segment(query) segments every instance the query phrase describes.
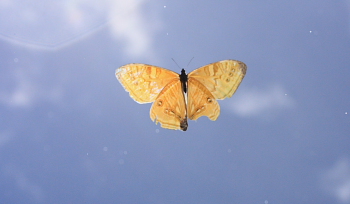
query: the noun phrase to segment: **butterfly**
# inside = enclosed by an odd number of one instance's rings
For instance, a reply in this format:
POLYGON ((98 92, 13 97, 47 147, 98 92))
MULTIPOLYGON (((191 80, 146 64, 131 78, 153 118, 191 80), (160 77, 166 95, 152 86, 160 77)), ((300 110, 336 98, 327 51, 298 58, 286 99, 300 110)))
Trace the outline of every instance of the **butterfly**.
POLYGON ((122 66, 116 70, 115 75, 124 88, 136 102, 143 104, 153 102, 150 112, 150 117, 156 124, 159 122, 163 128, 186 131, 188 127, 187 118, 191 120, 196 120, 202 116, 206 116, 211 120, 215 121, 218 117, 220 113, 220 107, 217 100, 222 100, 233 95, 239 86, 245 75, 247 70, 246 64, 242 62, 234 60, 225 60, 206 65, 195 70, 187 74, 183 68, 180 74, 160 67, 144 64, 133 63, 122 66))

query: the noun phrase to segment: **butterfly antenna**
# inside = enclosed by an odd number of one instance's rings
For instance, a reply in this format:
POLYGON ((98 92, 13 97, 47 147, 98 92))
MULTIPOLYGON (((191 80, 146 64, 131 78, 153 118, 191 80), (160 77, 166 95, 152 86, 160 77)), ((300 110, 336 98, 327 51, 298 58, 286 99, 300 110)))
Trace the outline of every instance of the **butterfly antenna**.
POLYGON ((181 68, 173 58, 171 58, 180 69, 181 69, 181 68))
POLYGON ((187 65, 186 69, 187 68, 188 68, 189 65, 194 58, 193 56, 187 65))

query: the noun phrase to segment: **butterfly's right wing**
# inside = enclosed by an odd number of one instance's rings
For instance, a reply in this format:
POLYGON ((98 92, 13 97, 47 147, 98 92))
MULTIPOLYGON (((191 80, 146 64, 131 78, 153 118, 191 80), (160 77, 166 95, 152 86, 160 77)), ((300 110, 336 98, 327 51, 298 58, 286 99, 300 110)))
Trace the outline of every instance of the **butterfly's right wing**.
POLYGON ((188 74, 188 78, 194 78, 204 85, 210 92, 215 98, 221 100, 228 97, 231 97, 235 92, 246 74, 247 66, 242 62, 234 60, 225 60, 217 62, 201 67, 195 70, 188 74))
POLYGON ((146 103, 153 102, 164 87, 171 81, 179 78, 179 74, 169 70, 160 67, 144 64, 138 64, 134 63, 125 65, 117 69, 115 73, 117 78, 124 88, 136 102, 141 103, 146 103))
POLYGON ((244 77, 247 69, 246 65, 242 62, 234 60, 224 60, 218 62, 207 65, 197 69, 188 74, 188 119, 195 120, 202 116, 206 116, 212 120, 216 120, 220 113, 220 107, 216 99, 223 99, 232 96, 237 89, 244 77))
POLYGON ((167 84, 164 88, 159 94, 152 106, 150 111, 150 115, 151 119, 157 123, 161 123, 161 127, 169 129, 173 129, 175 130, 180 129, 186 131, 188 126, 187 119, 186 108, 186 104, 185 99, 180 80, 177 78, 167 84))

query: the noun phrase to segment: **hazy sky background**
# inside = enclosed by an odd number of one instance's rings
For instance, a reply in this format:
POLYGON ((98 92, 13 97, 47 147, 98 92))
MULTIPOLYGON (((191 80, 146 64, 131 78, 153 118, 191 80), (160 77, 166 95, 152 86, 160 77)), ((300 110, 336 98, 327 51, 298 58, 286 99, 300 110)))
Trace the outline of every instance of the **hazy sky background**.
POLYGON ((107 0, 82 0, 42 1, 2 0, 0 6, 0 195, 1 203, 245 203, 249 204, 300 203, 310 204, 329 203, 350 204, 350 0, 270 1, 200 1, 131 0, 127 1, 107 0), (203 65, 226 59, 235 59, 245 62, 248 67, 247 74, 234 97, 219 102, 222 113, 214 123, 204 116, 197 121, 189 121, 189 130, 185 132, 164 129, 152 122, 149 116, 150 104, 140 105, 133 101, 115 78, 115 69, 129 63, 146 63, 181 72, 171 58, 189 72, 203 65))

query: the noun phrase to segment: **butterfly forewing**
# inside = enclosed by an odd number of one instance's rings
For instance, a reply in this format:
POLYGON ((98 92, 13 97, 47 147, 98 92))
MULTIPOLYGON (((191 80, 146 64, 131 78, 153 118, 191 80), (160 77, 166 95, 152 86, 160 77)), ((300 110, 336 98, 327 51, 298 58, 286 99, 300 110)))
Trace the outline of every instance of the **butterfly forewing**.
POLYGON ((194 78, 189 78, 188 81, 188 105, 187 103, 188 118, 192 120, 196 120, 200 117, 202 116, 206 116, 211 120, 216 120, 218 117, 220 113, 220 107, 217 101, 207 88, 200 82, 198 81, 194 78))
POLYGON ((223 99, 227 97, 231 97, 237 89, 244 77, 247 69, 246 65, 242 62, 234 60, 225 60, 217 62, 202 67, 195 70, 188 74, 188 78, 194 78, 204 85, 216 99, 223 99))
POLYGON ((119 81, 134 100, 139 103, 146 103, 153 102, 164 87, 171 81, 179 78, 179 74, 169 70, 163 68, 150 65, 142 64, 127 64, 117 69, 115 73, 117 78, 119 81))
POLYGON ((165 86, 163 90, 159 94, 152 106, 150 111, 150 115, 151 119, 157 123, 161 123, 161 127, 171 129, 180 129, 186 131, 187 129, 186 103, 181 83, 179 79, 175 79, 165 86))

